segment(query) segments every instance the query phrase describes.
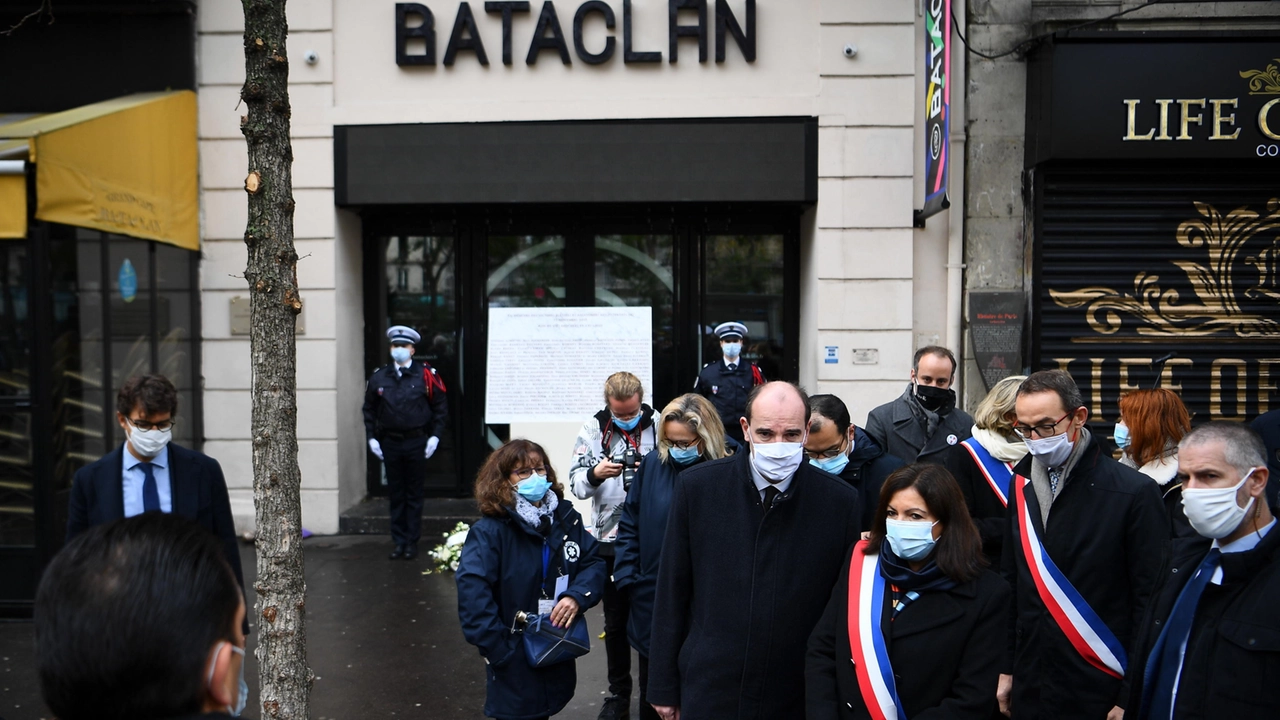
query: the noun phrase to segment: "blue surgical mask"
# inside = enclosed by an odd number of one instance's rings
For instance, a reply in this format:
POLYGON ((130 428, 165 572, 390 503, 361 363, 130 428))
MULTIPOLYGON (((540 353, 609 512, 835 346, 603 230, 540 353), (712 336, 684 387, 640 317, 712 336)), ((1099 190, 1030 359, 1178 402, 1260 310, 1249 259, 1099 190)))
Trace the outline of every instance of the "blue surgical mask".
POLYGON ((700 457, 700 450, 696 445, 686 448, 671 447, 669 451, 670 458, 677 464, 686 465, 700 457))
POLYGON ((392 347, 390 353, 393 360, 397 363, 402 364, 408 362, 412 356, 411 350, 407 347, 395 346, 397 347, 392 347))
POLYGON ((903 521, 886 519, 886 537, 895 555, 904 560, 912 561, 922 559, 931 553, 936 543, 932 533, 932 528, 937 523, 929 523, 921 521, 903 521))
POLYGON ((731 359, 739 357, 742 349, 742 343, 738 342, 722 343, 722 351, 725 357, 731 359))
POLYGON ((641 418, 641 414, 638 414, 631 419, 623 421, 615 416, 612 417, 613 423, 620 428, 628 432, 636 428, 641 418))
POLYGON ((520 481, 516 486, 518 494, 531 503, 542 501, 551 485, 546 476, 534 474, 528 478, 520 481))
POLYGON ((819 459, 810 458, 809 463, 818 468, 834 475, 839 475, 845 468, 849 461, 847 454, 841 453, 835 457, 819 459))
POLYGON ((1130 435, 1129 430, 1124 423, 1116 423, 1114 430, 1114 440, 1118 448, 1123 450, 1128 448, 1130 444, 1130 435))

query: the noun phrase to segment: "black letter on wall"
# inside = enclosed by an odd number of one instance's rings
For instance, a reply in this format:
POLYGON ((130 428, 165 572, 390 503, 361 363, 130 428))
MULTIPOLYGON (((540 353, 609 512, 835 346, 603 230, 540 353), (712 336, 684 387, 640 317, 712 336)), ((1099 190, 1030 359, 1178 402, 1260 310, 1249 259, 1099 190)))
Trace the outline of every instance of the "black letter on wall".
POLYGON ((706 0, 669 0, 669 63, 676 64, 678 55, 678 37, 697 37, 699 45, 699 62, 707 62, 707 9, 706 0), (698 14, 698 24, 694 26, 683 26, 678 24, 678 16, 681 9, 692 10, 696 9, 698 14))
POLYGON ((726 29, 731 33, 742 52, 747 62, 754 62, 756 57, 755 28, 755 0, 745 0, 745 11, 746 29, 745 33, 729 8, 726 0, 716 0, 715 12, 716 32, 716 53, 715 62, 720 63, 725 62, 726 29))
POLYGON ((513 64, 512 57, 512 18, 513 12, 528 12, 530 8, 528 1, 503 1, 501 2, 485 2, 484 8, 487 13, 501 12, 502 16, 503 30, 502 40, 503 44, 502 55, 503 64, 509 66, 513 64))
POLYGON ((482 40, 478 32, 475 20, 468 2, 461 2, 459 8, 443 60, 444 65, 453 66, 458 50, 474 50, 481 65, 485 66, 489 64, 482 40), (462 35, 464 31, 469 35, 465 39, 462 35))
POLYGON ((614 12, 609 5, 601 0, 589 0, 580 6, 575 14, 573 28, 575 50, 580 59, 589 64, 595 65, 602 64, 610 60, 615 51, 616 39, 611 35, 607 36, 605 46, 602 52, 598 54, 592 54, 586 50, 583 37, 583 26, 586 15, 592 12, 600 12, 604 17, 606 29, 613 30, 616 24, 616 18, 614 12))
POLYGON ((661 51, 642 51, 632 52, 632 7, 631 0, 623 0, 624 48, 624 63, 661 63, 661 51))
POLYGON ((396 62, 398 66, 425 65, 435 65, 435 38, 433 13, 424 5, 419 3, 397 3, 395 7, 396 15, 396 62), (407 53, 407 42, 413 38, 423 38, 425 45, 425 52, 420 55, 407 53), (422 19, 422 24, 417 27, 407 27, 408 15, 419 15, 422 19))
POLYGON ((566 42, 552 0, 545 0, 534 33, 526 61, 528 65, 536 65, 538 54, 545 49, 553 49, 557 50, 563 63, 570 66, 571 61, 566 42), (551 31, 552 37, 544 37, 548 27, 551 31))

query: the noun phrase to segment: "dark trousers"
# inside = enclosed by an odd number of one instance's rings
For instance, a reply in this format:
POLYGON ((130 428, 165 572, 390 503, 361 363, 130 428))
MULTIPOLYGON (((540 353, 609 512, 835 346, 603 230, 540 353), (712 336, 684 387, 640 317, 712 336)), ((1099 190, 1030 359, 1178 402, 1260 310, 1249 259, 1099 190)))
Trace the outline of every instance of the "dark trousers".
POLYGON ((604 550, 601 554, 605 561, 606 582, 602 601, 604 616, 605 647, 608 669, 607 673, 610 695, 629 699, 632 691, 631 664, 631 650, 627 635, 627 623, 630 609, 629 596, 625 593, 618 590, 612 579, 614 560, 613 547, 609 544, 600 544, 604 550))
POLYGON ((647 686, 649 658, 644 655, 639 655, 639 716, 640 720, 661 720, 660 717, 647 700, 647 686))
POLYGON ((399 440, 388 438, 380 440, 389 493, 391 531, 393 542, 397 545, 416 545, 420 538, 426 468, 428 463, 424 456, 427 438, 419 437, 399 440))

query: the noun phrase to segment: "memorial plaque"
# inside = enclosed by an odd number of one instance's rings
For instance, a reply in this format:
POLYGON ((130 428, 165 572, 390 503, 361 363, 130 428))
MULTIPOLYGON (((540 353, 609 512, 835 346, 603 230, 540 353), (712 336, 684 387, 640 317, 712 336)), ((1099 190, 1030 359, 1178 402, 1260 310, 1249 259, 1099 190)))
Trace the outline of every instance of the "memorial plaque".
POLYGON ((1006 377, 1020 373, 1023 366, 1022 358, 1025 297, 1021 292, 971 292, 969 304, 969 329, 977 363, 987 390, 1006 377))

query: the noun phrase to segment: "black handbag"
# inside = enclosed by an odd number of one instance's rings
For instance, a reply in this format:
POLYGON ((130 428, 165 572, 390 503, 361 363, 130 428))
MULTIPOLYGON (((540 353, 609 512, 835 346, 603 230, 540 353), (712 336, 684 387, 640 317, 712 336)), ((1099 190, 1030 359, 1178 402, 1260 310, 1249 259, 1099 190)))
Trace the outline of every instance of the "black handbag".
POLYGON ((523 622, 523 644, 529 664, 537 669, 567 661, 573 660, 590 652, 589 632, 585 618, 579 614, 567 628, 556 627, 551 620, 549 614, 536 615, 520 612, 516 617, 518 623, 523 622))

